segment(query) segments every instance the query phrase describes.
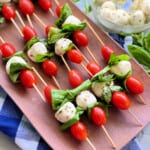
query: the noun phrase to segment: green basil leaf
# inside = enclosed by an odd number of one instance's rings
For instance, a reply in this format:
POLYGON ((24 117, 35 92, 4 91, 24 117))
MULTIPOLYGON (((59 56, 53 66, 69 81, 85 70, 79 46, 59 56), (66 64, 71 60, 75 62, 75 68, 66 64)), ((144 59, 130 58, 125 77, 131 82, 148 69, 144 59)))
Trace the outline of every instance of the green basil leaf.
POLYGON ((76 108, 77 110, 75 116, 67 122, 61 125, 60 129, 63 130, 67 129, 68 128, 75 123, 80 120, 80 116, 84 113, 84 110, 82 108, 78 107, 76 108))
POLYGON ((0 24, 4 23, 5 22, 5 18, 0 15, 0 24))
POLYGON ((103 90, 102 96, 101 99, 104 100, 108 105, 111 101, 112 93, 110 87, 109 86, 105 86, 103 90))
POLYGON ((146 50, 149 52, 150 52, 150 32, 148 32, 145 36, 143 40, 144 43, 143 46, 145 49, 146 50))
POLYGON ((115 92, 119 91, 123 91, 123 88, 121 86, 113 85, 114 86, 109 86, 110 89, 112 93, 115 92))
POLYGON ((36 57, 36 62, 39 63, 40 63, 46 60, 47 59, 53 58, 52 57, 56 54, 53 52, 45 54, 38 54, 36 57))
POLYGON ((144 34, 142 31, 141 33, 133 34, 132 35, 133 40, 133 44, 141 46, 143 46, 144 42, 143 44, 144 34))
POLYGON ((10 70, 9 77, 13 83, 18 83, 19 81, 19 77, 21 70, 26 69, 32 69, 32 67, 31 67, 27 64, 16 63, 12 63, 10 67, 10 70))
POLYGON ((150 54, 143 49, 143 48, 136 45, 128 45, 128 50, 131 55, 141 64, 149 68, 150 68, 150 54))
POLYGON ((25 46, 24 50, 27 51, 28 51, 28 48, 29 50, 32 46, 33 45, 38 42, 40 42, 40 41, 39 37, 34 37, 28 41, 25 46))
POLYGON ((127 54, 117 55, 114 53, 112 53, 109 61, 108 64, 110 66, 118 64, 118 62, 122 61, 123 60, 129 60, 130 58, 127 54))
POLYGON ((61 14, 59 18, 55 21, 55 25, 59 28, 61 28, 64 21, 65 21, 68 16, 72 15, 72 13, 71 9, 68 4, 69 3, 65 3, 61 11, 61 14))
POLYGON ((73 33, 75 31, 80 30, 84 30, 84 29, 86 26, 86 22, 82 21, 84 22, 82 22, 78 25, 74 24, 66 24, 62 26, 62 30, 66 32, 66 31, 69 32, 73 33))
POLYGON ((60 29, 52 27, 49 33, 48 34, 48 44, 55 44, 57 40, 59 40, 61 38, 66 38, 70 36, 70 33, 68 32, 64 32, 60 29))

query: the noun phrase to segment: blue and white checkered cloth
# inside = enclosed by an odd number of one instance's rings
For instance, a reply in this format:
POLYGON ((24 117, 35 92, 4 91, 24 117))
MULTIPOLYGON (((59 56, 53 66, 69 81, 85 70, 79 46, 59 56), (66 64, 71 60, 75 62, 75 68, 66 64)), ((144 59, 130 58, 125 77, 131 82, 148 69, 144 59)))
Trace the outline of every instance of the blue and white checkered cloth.
MULTIPOLYGON (((19 109, 11 99, 1 87, 0 88, 0 131, 2 132, 13 140, 21 149, 26 150, 51 150, 51 149, 43 140, 40 136, 35 130, 27 119, 22 113, 19 109)), ((122 150, 141 150, 140 145, 139 145, 137 140, 135 139, 134 139, 122 150)), ((110 34, 117 42, 121 44, 121 46, 126 46, 126 44, 124 44, 124 38, 115 34, 110 34)), ((83 10, 83 2, 77 5, 83 10)))

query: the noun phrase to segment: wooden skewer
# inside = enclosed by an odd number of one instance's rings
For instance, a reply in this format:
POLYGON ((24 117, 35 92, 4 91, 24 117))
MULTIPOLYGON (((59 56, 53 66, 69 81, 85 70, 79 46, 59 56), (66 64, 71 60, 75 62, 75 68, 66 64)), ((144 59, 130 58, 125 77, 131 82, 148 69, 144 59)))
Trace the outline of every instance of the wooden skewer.
POLYGON ((24 37, 19 27, 16 23, 14 19, 13 18, 9 19, 11 20, 13 24, 16 28, 22 37, 24 37))
POLYGON ((16 9, 16 14, 21 23, 24 28, 25 24, 18 11, 16 9))
POLYGON ((47 85, 47 84, 38 72, 33 66, 32 68, 33 70, 42 82, 46 87, 47 85))
POLYGON ((88 52, 90 55, 94 60, 97 64, 99 64, 97 60, 91 51, 88 46, 86 47, 88 52))
POLYGON ((99 41, 103 47, 104 46, 105 46, 104 42, 103 42, 95 31, 88 21, 86 20, 87 23, 90 29, 99 41))
POLYGON ((46 102, 45 98, 44 97, 41 92, 35 84, 33 84, 34 89, 35 89, 40 96, 43 101, 46 102))
POLYGON ((0 39, 3 44, 5 42, 3 38, 0 36, 0 39))
POLYGON ((86 72, 89 72, 87 73, 91 76, 93 76, 93 75, 86 67, 82 62, 81 65, 86 72))
POLYGON ((146 103, 142 95, 138 95, 139 98, 144 105, 146 105, 146 103))
POLYGON ((53 17, 54 15, 54 13, 51 8, 49 8, 49 12, 50 12, 53 17))
POLYGON ((58 0, 55 0, 56 5, 60 5, 59 4, 58 0))
POLYGON ((63 56, 62 54, 61 57, 61 58, 65 65, 69 73, 71 70, 64 57, 63 56))
POLYGON ((143 126, 142 122, 138 119, 136 115, 129 109, 128 110, 128 111, 133 117, 140 126, 143 126))
POLYGON ((40 23, 45 29, 46 25, 34 12, 33 15, 40 23))
POLYGON ((94 150, 96 150, 95 146, 93 144, 88 137, 87 139, 86 137, 86 140, 92 148, 94 150))
POLYGON ((61 87, 56 78, 54 77, 56 76, 52 76, 52 78, 58 88, 61 89, 61 87))
MULTIPOLYGON (((83 56, 84 60, 88 63, 89 63, 89 61, 85 56, 84 54, 83 56)), ((74 44, 74 46, 76 49, 77 50, 80 52, 81 52, 78 47, 74 44)))
POLYGON ((116 146, 112 139, 108 133, 105 127, 104 126, 103 124, 102 126, 101 126, 104 132, 112 145, 113 149, 116 149, 116 146))
POLYGON ((33 28, 33 24, 29 15, 27 14, 26 16, 30 26, 33 28))

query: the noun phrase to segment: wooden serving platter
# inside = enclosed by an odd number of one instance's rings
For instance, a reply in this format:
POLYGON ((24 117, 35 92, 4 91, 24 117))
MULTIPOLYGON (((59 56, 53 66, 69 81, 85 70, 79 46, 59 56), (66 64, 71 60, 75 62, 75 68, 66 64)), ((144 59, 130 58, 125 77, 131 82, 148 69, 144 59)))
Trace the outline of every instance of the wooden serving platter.
MULTIPOLYGON (((2 87, 9 95, 29 120, 38 132, 43 138, 53 149, 58 150, 75 150, 73 149, 85 150, 92 149, 86 141, 82 142, 78 142, 72 137, 68 131, 61 132, 59 128, 59 124, 54 117, 54 113, 51 108, 47 103, 44 103, 34 89, 26 89, 20 85, 11 83, 7 76, 5 70, 5 66, 0 59, 0 84, 2 87)), ((107 123, 105 127, 112 138, 116 145, 118 150, 122 148, 133 138, 149 123, 150 119, 149 115, 150 113, 150 92, 149 90, 150 80, 149 76, 136 61, 132 60, 131 61, 133 68, 133 74, 137 75, 144 83, 145 90, 142 95, 145 100, 146 105, 141 104, 138 96, 134 95, 128 95, 132 101, 131 111, 136 115, 143 125, 141 128, 137 123, 128 111, 120 111, 115 108, 111 108, 107 123)), ((96 126, 92 123, 85 117, 82 117, 82 121, 86 124, 88 131, 89 137, 92 142, 97 149, 109 150, 113 148, 112 147, 101 128, 96 126)), ((68 2, 75 16, 76 16, 82 20, 87 19, 94 29, 98 34, 105 44, 113 48, 117 54, 121 54, 125 51, 103 31, 98 27, 87 17, 73 4, 69 1, 65 0, 61 0, 61 4, 68 2)), ((15 28, 11 23, 8 23, 0 27, 0 34, 4 39, 4 40, 13 44, 18 50, 22 50, 24 46, 24 41, 15 28)), ((89 47, 99 62, 103 67, 106 65, 100 53, 101 45, 97 39, 88 27, 86 27, 85 31, 89 38, 89 47)), ((68 77, 67 70, 63 63, 56 57, 56 61, 59 66, 59 70, 56 77, 61 85, 63 89, 71 88, 68 82, 68 77)), ((37 5, 36 13, 45 23, 50 25, 54 24, 56 17, 53 17, 48 13, 43 12, 37 5)), ((41 24, 32 16, 32 21, 35 28, 40 38, 45 38, 45 32, 41 24)), ((39 66, 30 62, 38 71, 47 83, 54 83, 51 78, 44 74, 39 66)), ((79 70, 82 74, 85 80, 89 77, 87 73, 82 69, 80 65, 70 64, 72 63, 68 62, 71 68, 75 68, 79 70)), ((89 60, 93 60, 92 59, 87 52, 86 48, 80 48, 84 54, 88 57, 89 60)), ((38 87, 43 91, 44 85, 39 81, 38 87)), ((18 19, 16 19, 17 24, 21 27, 18 19)), ((56 6, 54 3, 53 10, 54 10, 56 6)))

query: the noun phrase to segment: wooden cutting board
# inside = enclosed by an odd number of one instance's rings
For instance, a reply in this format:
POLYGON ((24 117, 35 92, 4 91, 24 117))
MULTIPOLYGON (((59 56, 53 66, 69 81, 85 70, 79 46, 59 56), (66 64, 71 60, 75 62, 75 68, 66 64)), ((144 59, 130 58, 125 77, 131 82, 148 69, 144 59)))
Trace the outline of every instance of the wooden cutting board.
MULTIPOLYGON (((48 104, 43 102, 40 97, 34 89, 26 89, 20 85, 11 83, 7 76, 5 70, 5 66, 0 59, 0 84, 3 88, 26 116, 37 131, 43 138, 53 149, 58 150, 72 150, 76 149, 85 150, 92 149, 86 141, 82 142, 79 142, 74 139, 68 131, 61 132, 59 128, 59 124, 54 117, 54 113, 48 104)), ((129 95, 132 101, 131 111, 137 116, 139 120, 144 124, 141 128, 137 123, 128 111, 120 111, 114 108, 111 108, 107 123, 105 127, 112 138, 116 145, 118 150, 124 146, 133 138, 149 123, 150 117, 149 118, 150 110, 150 100, 149 102, 150 94, 149 87, 150 83, 150 79, 148 75, 135 60, 131 60, 133 68, 133 74, 137 75, 144 83, 145 90, 142 95, 145 100, 146 105, 141 104, 138 96, 133 95, 129 95)), ((104 133, 101 127, 98 127, 91 123, 86 117, 82 117, 82 121, 86 124, 88 131, 89 137, 92 142, 98 150, 99 149, 107 150, 112 149, 111 145, 104 133)), ((73 4, 69 1, 65 0, 61 0, 62 5, 67 1, 72 9, 73 14, 82 20, 87 19, 88 21, 105 44, 113 48, 117 54, 121 54, 125 51, 103 31, 98 27, 86 16, 73 4)), ((24 41, 10 21, 4 25, 0 26, 0 34, 4 40, 13 44, 18 50, 22 50, 24 46, 24 41)), ((103 68, 106 65, 101 55, 100 50, 102 46, 94 35, 87 26, 84 32, 85 32, 89 39, 89 47, 103 68)), ((71 88, 68 82, 68 73, 66 68, 60 59, 61 58, 54 58, 59 67, 58 73, 56 77, 63 89, 71 88)), ((57 17, 52 17, 50 13, 44 13, 37 5, 36 10, 36 14, 48 25, 53 25, 57 17)), ((34 16, 32 16, 32 21, 35 28, 40 38, 46 38, 45 33, 45 29, 43 29, 42 25, 38 22, 34 16)), ((53 80, 48 76, 43 73, 41 67, 30 62, 29 63, 35 67, 47 83, 50 84, 50 83, 54 84, 53 80)), ((85 79, 89 78, 89 75, 83 70, 81 66, 68 62, 71 67, 79 70, 85 79)), ((80 48, 86 57, 92 62, 91 56, 87 53, 87 48, 80 48)), ((39 80, 38 86, 43 93, 44 86, 39 80)), ((20 27, 22 27, 17 18, 15 20, 20 27)), ((53 10, 54 12, 56 7, 54 3, 53 10)), ((27 19, 23 16, 22 16, 25 21, 27 19)), ((27 24, 27 20, 25 23, 27 24)), ((86 62, 83 63, 86 64, 86 62)))

